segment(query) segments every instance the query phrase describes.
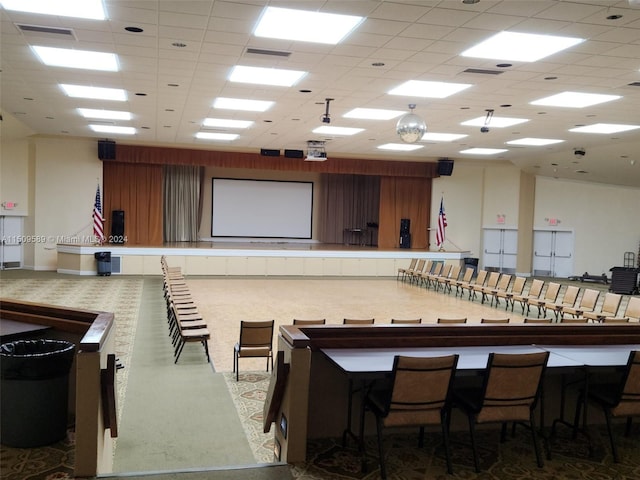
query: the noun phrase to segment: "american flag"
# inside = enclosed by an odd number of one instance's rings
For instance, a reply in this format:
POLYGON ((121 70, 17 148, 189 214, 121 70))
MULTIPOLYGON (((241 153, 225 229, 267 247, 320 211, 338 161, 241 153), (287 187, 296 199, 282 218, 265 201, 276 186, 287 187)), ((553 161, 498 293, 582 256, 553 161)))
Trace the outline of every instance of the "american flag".
POLYGON ((93 234, 97 239, 98 243, 102 244, 105 239, 104 232, 104 219, 102 215, 102 211, 100 191, 99 185, 98 185, 96 193, 93 211, 93 234))
POLYGON ((444 243, 445 237, 445 229, 447 226, 447 222, 443 203, 443 199, 441 197, 441 201, 440 208, 438 218, 436 236, 436 241, 438 248, 444 243))

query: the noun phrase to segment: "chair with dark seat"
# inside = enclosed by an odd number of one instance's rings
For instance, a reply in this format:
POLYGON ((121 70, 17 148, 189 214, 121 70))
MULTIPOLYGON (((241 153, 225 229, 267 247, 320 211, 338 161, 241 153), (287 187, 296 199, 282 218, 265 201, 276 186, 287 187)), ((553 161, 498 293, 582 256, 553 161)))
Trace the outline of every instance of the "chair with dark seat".
POLYGON ((316 325, 322 325, 326 324, 326 319, 322 318, 324 319, 293 319, 293 325, 301 326, 316 325))
POLYGON ((375 319, 374 318, 366 319, 362 319, 344 318, 343 320, 343 324, 348 325, 346 324, 353 325, 369 325, 374 324, 375 319))
POLYGON ((239 359, 249 357, 251 358, 262 357, 267 357, 267 365, 266 370, 269 371, 269 367, 273 368, 273 356, 272 349, 274 325, 274 320, 267 321, 241 321, 239 341, 234 345, 234 359, 233 370, 236 374, 237 382, 239 378, 239 359))
MULTIPOLYGON (((378 390, 371 390, 365 397, 361 420, 360 440, 364 438, 365 415, 368 410, 375 415, 376 421, 381 479, 387 479, 382 436, 383 429, 387 427, 419 427, 418 448, 423 446, 424 429, 426 425, 441 425, 448 473, 452 473, 449 440, 449 419, 451 408, 450 393, 459 355, 449 355, 437 357, 415 357, 395 356, 391 378, 390 389, 378 390)), ((363 471, 366 466, 363 462, 363 471)))
POLYGON ((615 318, 623 296, 615 293, 607 292, 604 297, 602 306, 600 312, 589 312, 587 311, 583 312, 582 316, 591 320, 599 322, 603 321, 606 318, 615 318))
POLYGON ((411 319, 397 319, 393 318, 392 320, 391 318, 391 324, 419 324, 423 323, 421 318, 411 319))
MULTIPOLYGON (((588 390, 588 401, 598 404, 603 410, 605 417, 614 460, 617 464, 620 460, 613 434, 612 423, 612 418, 626 418, 626 437, 630 434, 633 417, 640 416, 640 351, 631 351, 628 360, 626 368, 619 381, 614 383, 596 384, 590 384, 588 390)), ((574 426, 577 427, 584 401, 584 390, 578 398, 574 426)))
POLYGON ((550 352, 525 354, 506 354, 490 353, 482 387, 476 388, 454 388, 454 406, 464 411, 468 417, 472 449, 476 472, 480 471, 475 438, 475 424, 502 423, 501 441, 506 440, 507 422, 521 423, 528 427, 531 433, 538 466, 542 468, 543 462, 537 438, 534 411, 540 397, 542 381, 550 352))

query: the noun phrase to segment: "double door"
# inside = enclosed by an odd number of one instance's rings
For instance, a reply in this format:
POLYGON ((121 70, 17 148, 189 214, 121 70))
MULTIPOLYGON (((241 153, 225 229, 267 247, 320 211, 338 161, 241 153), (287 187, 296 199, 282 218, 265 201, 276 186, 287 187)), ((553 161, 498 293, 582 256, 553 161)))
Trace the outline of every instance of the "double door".
POLYGON ((482 262, 483 268, 506 273, 512 274, 516 272, 518 231, 515 229, 484 229, 483 240, 484 249, 482 262))
POLYGON ((23 240, 22 232, 23 222, 22 217, 16 216, 0 216, 0 270, 11 268, 22 268, 23 240))
POLYGON ((543 230, 536 230, 534 233, 534 242, 533 271, 533 276, 545 276, 565 278, 573 275, 573 252, 574 246, 573 233, 569 231, 543 230))

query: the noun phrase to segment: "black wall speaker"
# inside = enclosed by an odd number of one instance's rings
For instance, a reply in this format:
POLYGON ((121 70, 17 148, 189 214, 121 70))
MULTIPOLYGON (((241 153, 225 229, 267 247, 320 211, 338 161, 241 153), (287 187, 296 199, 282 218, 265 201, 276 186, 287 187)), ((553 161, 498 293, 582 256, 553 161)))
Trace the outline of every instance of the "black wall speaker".
POLYGON ((400 235, 400 237, 399 244, 400 248, 411 248, 411 237, 410 233, 404 233, 400 235))
POLYGON ((285 149, 284 152, 284 156, 288 158, 303 158, 304 156, 304 151, 302 150, 295 150, 285 149))
POLYGON ((280 156, 280 150, 276 149, 266 149, 262 148, 260 153, 264 156, 280 156))
POLYGON ((115 141, 107 140, 98 140, 98 156, 100 160, 115 160, 116 152, 116 145, 115 141))
POLYGON ((454 164, 454 160, 450 159, 439 159, 438 162, 438 174, 441 176, 451 176, 453 171, 454 164))
POLYGON ((404 234, 409 234, 410 232, 410 219, 406 218, 402 218, 400 222, 400 233, 401 237, 404 234))
POLYGON ((122 210, 112 210, 111 234, 110 243, 124 243, 125 233, 125 212, 122 210))

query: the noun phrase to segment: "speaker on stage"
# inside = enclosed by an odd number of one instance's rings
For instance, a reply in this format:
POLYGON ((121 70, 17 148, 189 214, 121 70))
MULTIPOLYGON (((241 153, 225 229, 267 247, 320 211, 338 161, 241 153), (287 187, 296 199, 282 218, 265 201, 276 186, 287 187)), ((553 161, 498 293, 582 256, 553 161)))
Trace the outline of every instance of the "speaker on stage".
POLYGON ((400 222, 400 235, 404 234, 405 233, 410 233, 410 219, 406 218, 402 218, 400 222))
POLYGON ((111 234, 110 243, 125 243, 125 214, 124 210, 112 210, 111 234))
POLYGON ((453 171, 454 164, 454 160, 446 158, 442 158, 438 160, 438 174, 441 176, 451 176, 453 171))
POLYGON ((400 240, 399 244, 400 248, 411 248, 411 234, 409 233, 404 233, 400 235, 400 240))

